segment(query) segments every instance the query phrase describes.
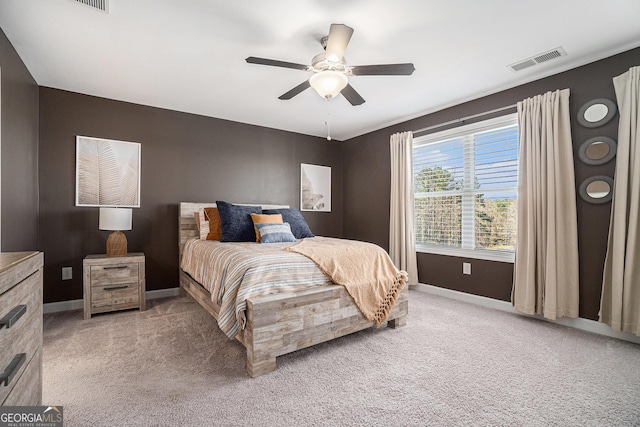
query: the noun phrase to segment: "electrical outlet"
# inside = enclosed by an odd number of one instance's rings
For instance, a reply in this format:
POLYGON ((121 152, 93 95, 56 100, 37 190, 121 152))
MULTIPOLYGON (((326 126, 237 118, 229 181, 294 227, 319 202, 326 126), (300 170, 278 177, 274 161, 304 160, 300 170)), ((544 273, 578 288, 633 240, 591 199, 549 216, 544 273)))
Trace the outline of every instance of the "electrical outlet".
POLYGON ((62 267, 62 280, 71 280, 72 278, 72 267, 62 267))
POLYGON ((467 275, 471 275, 471 263, 469 263, 463 262, 463 274, 467 275))

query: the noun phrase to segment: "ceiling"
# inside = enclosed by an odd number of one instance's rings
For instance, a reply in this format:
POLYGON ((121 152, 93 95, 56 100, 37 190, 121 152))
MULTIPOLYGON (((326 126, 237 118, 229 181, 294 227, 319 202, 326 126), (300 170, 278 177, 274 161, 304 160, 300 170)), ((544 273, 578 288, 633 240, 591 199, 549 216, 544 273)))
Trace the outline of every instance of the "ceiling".
POLYGON ((405 0, 393 2, 386 0, 109 0, 109 15, 72 0, 1 0, 0 5, 0 25, 33 76, 37 85, 323 137, 327 135, 325 120, 329 117, 332 138, 343 140, 601 59, 640 46, 640 0, 545 0, 525 1, 503 0, 405 0), (313 56, 323 51, 319 39, 328 34, 330 23, 343 23, 355 29, 345 55, 348 65, 414 62, 416 70, 412 76, 350 76, 350 83, 367 102, 354 108, 341 95, 327 102, 310 88, 287 102, 277 98, 310 77, 307 72, 245 63, 245 57, 252 56, 309 64, 313 56), (514 73, 506 66, 561 46, 568 55, 514 73))

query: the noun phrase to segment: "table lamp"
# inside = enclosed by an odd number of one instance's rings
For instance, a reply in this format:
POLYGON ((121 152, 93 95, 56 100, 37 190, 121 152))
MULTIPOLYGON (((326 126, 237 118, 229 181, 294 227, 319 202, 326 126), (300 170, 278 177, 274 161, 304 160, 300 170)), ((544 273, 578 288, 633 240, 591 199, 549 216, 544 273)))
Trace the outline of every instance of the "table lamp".
POLYGON ((107 256, 125 256, 127 253, 127 240, 125 235, 122 231, 132 229, 132 208, 106 208, 100 207, 99 230, 110 230, 115 231, 109 235, 106 244, 106 252, 107 256))

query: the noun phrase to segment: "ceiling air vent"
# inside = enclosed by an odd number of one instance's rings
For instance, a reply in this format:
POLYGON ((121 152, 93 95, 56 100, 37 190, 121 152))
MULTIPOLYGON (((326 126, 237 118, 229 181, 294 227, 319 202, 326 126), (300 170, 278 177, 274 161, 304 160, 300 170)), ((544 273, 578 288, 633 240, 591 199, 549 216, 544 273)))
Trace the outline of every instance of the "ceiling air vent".
POLYGON ((568 55, 567 54, 562 47, 559 47, 554 49, 547 52, 542 53, 518 62, 508 65, 507 67, 516 72, 526 68, 564 56, 568 55))
POLYGON ((109 13, 109 0, 72 0, 74 1, 81 4, 88 6, 106 13, 109 13))

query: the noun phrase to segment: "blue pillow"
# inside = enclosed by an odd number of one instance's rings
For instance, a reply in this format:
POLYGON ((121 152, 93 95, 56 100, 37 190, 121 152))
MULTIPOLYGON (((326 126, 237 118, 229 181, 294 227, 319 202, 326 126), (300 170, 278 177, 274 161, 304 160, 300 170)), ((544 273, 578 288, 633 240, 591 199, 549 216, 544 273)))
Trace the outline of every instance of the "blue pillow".
POLYGON ((289 223, 290 225, 292 234, 298 239, 300 239, 314 236, 304 218, 299 210, 295 208, 287 208, 285 209, 267 209, 262 212, 265 214, 281 214, 284 222, 289 223))
POLYGON ((260 243, 271 243, 294 242, 298 241, 291 232, 290 224, 286 223, 261 223, 255 224, 260 235, 260 243))
POLYGON ((221 242, 246 242, 250 241, 255 242, 256 238, 253 222, 250 215, 252 213, 261 214, 262 210, 260 206, 246 206, 234 205, 230 203, 222 201, 215 201, 220 215, 221 227, 221 242))

